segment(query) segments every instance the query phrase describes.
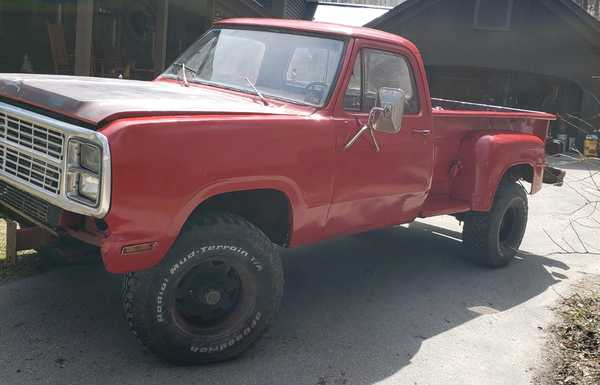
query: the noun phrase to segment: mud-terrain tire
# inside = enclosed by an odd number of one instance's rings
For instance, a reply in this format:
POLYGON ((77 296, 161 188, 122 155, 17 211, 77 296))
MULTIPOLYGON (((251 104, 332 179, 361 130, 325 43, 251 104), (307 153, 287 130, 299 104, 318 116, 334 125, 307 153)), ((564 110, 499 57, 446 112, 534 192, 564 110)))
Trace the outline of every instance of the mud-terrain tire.
POLYGON ((492 208, 489 212, 470 212, 465 215, 463 233, 463 243, 467 258, 477 264, 489 267, 501 267, 510 263, 517 254, 524 235, 527 223, 528 209, 527 195, 524 189, 519 183, 505 179, 500 185, 496 193, 492 208))
POLYGON ((149 270, 127 274, 124 280, 123 297, 123 308, 131 330, 149 350, 164 360, 177 365, 194 365, 223 361, 236 357, 249 348, 266 330, 279 306, 283 291, 283 273, 277 247, 257 228, 238 216, 226 214, 202 218, 199 224, 192 225, 183 232, 161 264, 149 270))

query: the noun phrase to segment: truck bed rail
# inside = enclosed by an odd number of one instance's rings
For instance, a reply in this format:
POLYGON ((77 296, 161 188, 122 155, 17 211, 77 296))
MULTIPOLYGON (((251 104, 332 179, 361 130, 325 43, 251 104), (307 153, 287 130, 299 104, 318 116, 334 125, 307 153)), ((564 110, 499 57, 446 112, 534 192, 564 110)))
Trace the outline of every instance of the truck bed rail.
POLYGON ((505 112, 528 113, 540 113, 540 111, 536 111, 491 105, 476 103, 452 100, 437 98, 432 98, 432 109, 453 110, 485 111, 498 112, 505 112))

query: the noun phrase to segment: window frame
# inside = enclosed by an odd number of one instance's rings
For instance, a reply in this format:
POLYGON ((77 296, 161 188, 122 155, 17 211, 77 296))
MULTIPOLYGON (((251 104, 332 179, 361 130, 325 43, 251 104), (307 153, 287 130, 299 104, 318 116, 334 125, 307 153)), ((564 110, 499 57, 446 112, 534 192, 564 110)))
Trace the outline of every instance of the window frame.
MULTIPOLYGON (((173 61, 163 71, 157 78, 178 79, 178 76, 168 73, 175 63, 180 63, 190 48, 195 44, 211 32, 223 30, 238 30, 271 32, 302 36, 313 37, 332 40, 336 40, 342 42, 342 49, 340 53, 340 59, 328 93, 322 104, 318 105, 268 94, 264 94, 267 99, 272 99, 300 106, 314 108, 320 110, 328 108, 333 99, 333 97, 342 77, 344 61, 349 49, 351 38, 343 36, 338 36, 325 33, 306 31, 302 31, 286 28, 239 25, 215 24, 189 46, 173 61)), ((229 90, 246 94, 250 93, 247 89, 243 89, 210 82, 194 80, 189 82, 200 84, 205 86, 219 88, 229 90)))
POLYGON ((481 24, 479 19, 482 6, 481 5, 481 0, 476 0, 474 12, 473 17, 473 28, 478 30, 493 31, 498 31, 507 32, 512 30, 512 19, 514 7, 514 0, 502 0, 508 2, 507 12, 504 25, 497 27, 492 27, 481 24))
POLYGON ((349 78, 344 90, 342 98, 342 110, 347 113, 362 114, 367 114, 371 112, 363 109, 366 104, 366 89, 368 86, 368 80, 366 72, 367 51, 373 51, 400 57, 406 64, 408 68, 411 83, 413 90, 413 97, 417 102, 417 107, 416 111, 409 111, 405 110, 405 115, 412 116, 417 116, 421 114, 422 110, 422 106, 421 93, 417 82, 415 69, 408 55, 404 53, 396 52, 391 50, 380 48, 367 46, 363 46, 358 49, 358 52, 350 66, 354 68, 356 60, 360 60, 361 79, 360 98, 360 110, 347 109, 344 104, 344 100, 350 85, 353 76, 349 78))
POLYGON ((353 73, 348 80, 348 82, 344 90, 342 101, 342 109, 349 113, 363 113, 364 97, 364 90, 365 86, 364 81, 365 77, 364 74, 364 70, 363 49, 360 49, 354 60, 351 64, 352 71, 353 73), (350 109, 346 108, 345 103, 345 98, 350 87, 351 82, 354 75, 354 69, 356 65, 356 60, 359 60, 360 68, 359 67, 360 72, 359 74, 360 78, 359 99, 359 109, 350 109))

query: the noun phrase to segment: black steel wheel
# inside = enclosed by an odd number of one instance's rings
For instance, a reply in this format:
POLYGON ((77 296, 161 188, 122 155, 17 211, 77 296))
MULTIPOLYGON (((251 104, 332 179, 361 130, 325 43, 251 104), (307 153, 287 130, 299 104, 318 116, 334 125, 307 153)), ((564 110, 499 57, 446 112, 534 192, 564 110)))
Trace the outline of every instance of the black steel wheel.
MULTIPOLYGON (((221 329, 226 329, 228 320, 231 316, 242 308, 248 309, 247 304, 241 305, 240 297, 242 285, 242 281, 238 272, 232 265, 217 257, 198 264, 181 279, 176 287, 174 316, 180 327, 187 330, 191 333, 197 334, 202 333, 209 334, 221 329)), ((245 286, 248 291, 253 284, 252 280, 246 277, 245 286)))
POLYGON ((259 338, 269 325, 280 303, 283 287, 282 269, 276 246, 256 227, 239 217, 232 215, 220 215, 203 218, 201 224, 192 226, 181 235, 169 254, 159 266, 147 271, 128 274, 124 282, 123 305, 131 329, 144 345, 161 358, 178 365, 194 365, 231 359, 245 351, 259 338))

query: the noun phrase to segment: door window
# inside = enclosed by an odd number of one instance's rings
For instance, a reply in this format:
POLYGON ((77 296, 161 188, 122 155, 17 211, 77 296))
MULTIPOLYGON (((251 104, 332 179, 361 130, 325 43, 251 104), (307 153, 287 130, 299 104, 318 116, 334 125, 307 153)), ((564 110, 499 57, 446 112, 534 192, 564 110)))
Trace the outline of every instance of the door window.
POLYGON ((405 110, 406 114, 415 114, 419 112, 419 98, 415 83, 413 74, 410 65, 404 56, 379 50, 369 49, 365 49, 357 59, 354 68, 353 76, 349 84, 344 100, 344 109, 351 111, 359 111, 368 113, 375 105, 379 89, 383 87, 401 89, 406 93, 407 100, 405 110), (355 96, 358 92, 361 95, 358 103, 355 96), (361 88, 357 91, 358 84, 361 88))

